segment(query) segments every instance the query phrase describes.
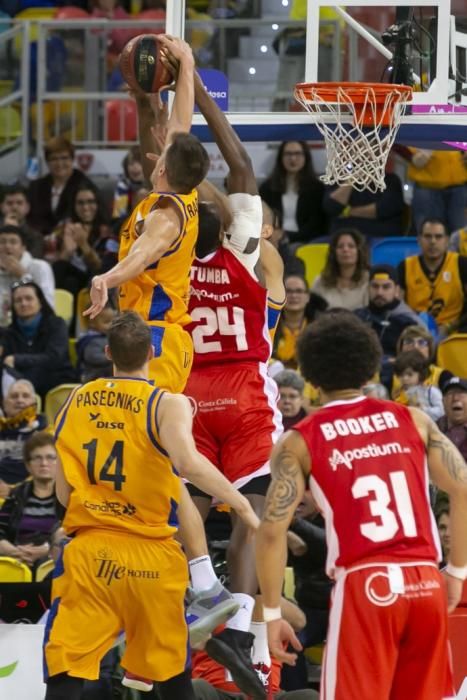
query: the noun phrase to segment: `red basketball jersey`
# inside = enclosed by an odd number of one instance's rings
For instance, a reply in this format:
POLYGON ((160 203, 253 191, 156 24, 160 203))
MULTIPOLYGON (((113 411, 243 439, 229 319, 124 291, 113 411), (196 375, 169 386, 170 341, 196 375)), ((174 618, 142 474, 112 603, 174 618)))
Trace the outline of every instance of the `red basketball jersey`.
POLYGON ((369 398, 361 397, 354 400, 333 402, 293 427, 303 436, 311 456, 310 489, 325 518, 328 549, 327 573, 335 577, 337 567, 346 568, 370 561, 438 561, 440 557, 439 539, 429 500, 429 482, 425 446, 407 408, 396 403, 369 398))
POLYGON ((189 311, 192 321, 186 328, 191 333, 194 346, 194 358, 193 369, 224 363, 252 361, 266 363, 271 354, 271 342, 268 326, 268 315, 267 292, 230 250, 221 247, 216 252, 201 259, 195 259, 191 269, 191 281, 189 311))

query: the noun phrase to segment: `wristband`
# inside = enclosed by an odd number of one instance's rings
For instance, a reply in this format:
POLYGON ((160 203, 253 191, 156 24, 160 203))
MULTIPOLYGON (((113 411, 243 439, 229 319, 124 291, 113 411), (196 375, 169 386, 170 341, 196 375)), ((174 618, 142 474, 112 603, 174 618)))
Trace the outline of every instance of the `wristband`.
POLYGON ((461 567, 457 567, 448 562, 445 568, 445 572, 449 575, 462 581, 465 581, 467 578, 467 566, 461 567))
POLYGON ((352 206, 348 205, 346 206, 345 206, 340 215, 342 217, 346 218, 350 216, 351 211, 351 207, 352 206))
POLYGON ((267 607, 263 605, 263 618, 264 622, 270 622, 281 619, 282 616, 280 607, 272 608, 267 607))

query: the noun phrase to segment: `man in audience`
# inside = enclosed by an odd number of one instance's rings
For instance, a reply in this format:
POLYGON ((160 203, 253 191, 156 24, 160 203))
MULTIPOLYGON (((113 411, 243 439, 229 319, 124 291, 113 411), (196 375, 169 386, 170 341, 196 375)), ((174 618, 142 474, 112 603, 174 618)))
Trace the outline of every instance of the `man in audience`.
POLYGON ((418 324, 422 325, 418 316, 405 302, 401 300, 396 269, 389 265, 377 265, 370 268, 369 287, 369 305, 356 310, 355 314, 361 319, 372 326, 380 341, 385 358, 395 358, 397 351, 397 342, 402 332, 406 327, 418 324))
POLYGON ((2 201, 0 207, 2 218, 1 224, 12 224, 21 228, 25 237, 26 247, 33 257, 42 258, 44 246, 43 237, 41 234, 28 225, 27 220, 31 208, 29 198, 26 189, 20 185, 12 185, 5 188, 2 201))
POLYGON ((288 430, 298 421, 306 417, 306 412, 303 406, 303 394, 305 383, 303 379, 296 371, 284 369, 273 377, 279 389, 279 396, 278 407, 282 415, 282 420, 284 431, 288 430))
MULTIPOLYGON (((44 260, 35 258, 26 250, 26 240, 22 229, 18 226, 3 224, 0 228, 0 294, 4 297, 1 310, 3 314, 8 313, 11 285, 28 275, 33 281, 40 286, 48 303, 53 309, 55 305, 54 295, 55 285, 53 272, 49 263, 44 260)), ((6 325, 8 319, 4 318, 1 321, 2 325, 6 325)))
POLYGON ((458 377, 451 377, 443 386, 442 390, 445 413, 437 422, 440 429, 458 448, 465 460, 467 460, 467 379, 462 379, 458 377))
POLYGON ((441 334, 446 335, 456 328, 464 307, 467 282, 467 258, 449 250, 449 234, 445 223, 438 219, 426 219, 422 225, 418 239, 422 255, 408 257, 400 263, 398 270, 399 282, 404 291, 405 299, 411 308, 418 312, 429 312, 437 322, 441 334))

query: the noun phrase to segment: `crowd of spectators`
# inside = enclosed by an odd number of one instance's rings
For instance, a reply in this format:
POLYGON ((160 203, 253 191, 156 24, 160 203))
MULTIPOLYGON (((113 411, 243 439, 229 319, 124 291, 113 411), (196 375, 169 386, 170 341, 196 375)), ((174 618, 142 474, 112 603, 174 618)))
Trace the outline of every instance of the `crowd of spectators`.
MULTIPOLYGON (((436 363, 437 342, 464 327, 467 280, 467 232, 465 219, 448 218, 441 206, 420 220, 412 212, 421 254, 407 258, 396 268, 388 264, 370 265, 372 239, 411 232, 402 226, 402 184, 396 175, 387 175, 387 190, 382 194, 358 193, 348 187, 326 188, 315 174, 308 145, 299 141, 282 143, 271 175, 260 186, 261 197, 271 207, 275 223, 272 240, 285 260, 286 302, 274 341, 271 369, 278 386, 280 410, 286 430, 319 406, 319 392, 303 380, 298 371, 296 345, 299 334, 321 314, 344 308, 370 324, 380 340, 384 357, 378 374, 364 390, 367 394, 417 406, 429 414, 467 458, 467 376, 459 377, 436 363), (297 248, 309 242, 330 242, 324 269, 308 287, 303 262, 295 256, 297 248)), ((0 202, 0 346, 3 415, 0 419, 0 500, 6 499, 0 510, 0 554, 12 556, 34 569, 53 554, 52 549, 62 536, 59 528, 60 514, 53 495, 55 452, 40 405, 50 390, 60 384, 82 382, 111 374, 111 366, 105 355, 106 332, 116 311, 111 302, 94 321, 87 322, 81 317, 80 291, 87 288, 94 273, 110 268, 117 258, 119 231, 134 206, 147 191, 137 147, 126 153, 112 202, 105 203, 97 185, 74 166, 74 147, 65 138, 56 137, 47 144, 45 154, 49 174, 27 184, 4 187, 0 202), (74 296, 74 312, 71 322, 60 317, 55 311, 55 289, 65 289, 74 296)), ((295 598, 305 617, 300 634, 306 648, 324 642, 331 585, 324 572, 325 551, 323 523, 309 499, 299 507, 289 534, 290 565, 295 570, 295 598)), ((302 656, 296 670, 283 675, 283 690, 306 687, 309 670, 302 656)), ((445 555, 449 544, 449 503, 441 499, 436 513, 445 555)), ((438 161, 436 152, 421 158, 415 150, 412 168, 419 172, 438 161)), ((454 183, 456 202, 465 193, 467 170, 464 160, 457 158, 457 167, 464 167, 464 184, 454 183)), ((420 205, 427 182, 418 179, 416 207, 420 205)), ((439 193, 439 202, 445 201, 448 192, 439 193)))

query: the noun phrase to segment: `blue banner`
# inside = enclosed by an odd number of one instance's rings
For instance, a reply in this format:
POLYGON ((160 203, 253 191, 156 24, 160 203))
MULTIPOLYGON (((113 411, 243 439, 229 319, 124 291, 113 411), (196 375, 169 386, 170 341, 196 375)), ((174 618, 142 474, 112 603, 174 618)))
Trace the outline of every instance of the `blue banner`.
MULTIPOLYGON (((228 110, 228 79, 226 75, 219 70, 209 69, 200 69, 199 74, 207 91, 214 100, 220 109, 224 112, 228 110)), ((195 111, 199 112, 198 108, 195 106, 195 111)))

